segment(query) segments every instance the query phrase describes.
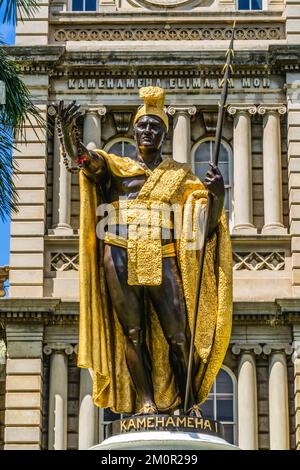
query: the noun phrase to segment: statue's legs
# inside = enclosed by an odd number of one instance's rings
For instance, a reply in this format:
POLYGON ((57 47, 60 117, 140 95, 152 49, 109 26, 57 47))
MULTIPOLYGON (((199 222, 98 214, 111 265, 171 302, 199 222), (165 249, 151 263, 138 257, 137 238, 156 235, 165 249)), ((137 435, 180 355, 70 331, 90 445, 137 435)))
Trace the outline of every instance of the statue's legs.
POLYGON ((143 406, 148 405, 154 405, 154 397, 151 376, 151 365, 150 358, 145 339, 144 291, 143 286, 129 286, 127 282, 127 253, 126 249, 115 246, 105 245, 104 260, 105 274, 111 299, 125 336, 125 352, 128 369, 134 386, 143 406))
MULTIPOLYGON (((151 287, 147 286, 146 288, 157 314, 165 336, 168 342, 170 350, 170 364, 174 374, 179 391, 182 403, 184 403, 188 366, 188 362, 190 342, 190 332, 189 328, 181 278, 175 256, 168 258, 163 258, 163 280, 160 286, 151 287)), ((192 385, 188 405, 189 409, 196 403, 194 390, 192 385)))

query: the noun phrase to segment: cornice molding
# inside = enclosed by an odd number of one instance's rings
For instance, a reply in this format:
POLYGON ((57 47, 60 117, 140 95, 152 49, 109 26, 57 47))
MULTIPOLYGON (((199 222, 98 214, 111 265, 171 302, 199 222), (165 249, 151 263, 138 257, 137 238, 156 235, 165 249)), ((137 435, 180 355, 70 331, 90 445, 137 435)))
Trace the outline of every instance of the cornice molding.
MULTIPOLYGON (((79 72, 88 73, 95 68, 99 73, 99 61, 103 61, 106 70, 112 67, 121 67, 121 70, 128 70, 128 59, 133 57, 132 50, 118 50, 112 45, 112 50, 96 47, 92 41, 84 51, 79 41, 71 48, 67 48, 65 44, 57 45, 52 44, 32 47, 26 46, 8 46, 4 47, 7 53, 17 62, 24 73, 32 73, 47 74, 51 76, 66 75, 65 71, 72 73, 73 68, 79 72), (84 66, 89 69, 84 71, 84 66), (78 49, 75 48, 78 43, 78 49)), ((163 67, 171 69, 175 66, 182 67, 182 60, 189 66, 195 65, 195 70, 204 70, 209 68, 209 72, 221 73, 224 63, 224 50, 183 50, 179 52, 175 50, 161 50, 153 52, 153 50, 144 50, 138 51, 134 49, 134 55, 137 60, 135 67, 131 62, 130 72, 140 71, 143 64, 151 67, 154 63, 158 67, 163 67)), ((243 50, 235 51, 235 75, 245 76, 245 62, 253 73, 260 74, 275 73, 281 70, 286 70, 288 52, 287 45, 273 50, 271 45, 268 51, 255 50, 247 51, 243 50), (285 61, 284 65, 281 61, 282 57, 285 61)), ((300 67, 300 50, 292 49, 289 64, 292 68, 300 67)))
MULTIPOLYGON (((77 325, 79 314, 79 301, 66 301, 59 299, 48 298, 36 299, 6 298, 0 300, 0 320, 2 324, 21 323, 39 323, 45 325, 57 325, 62 324, 77 325)), ((300 298, 292 299, 278 299, 273 302, 253 301, 243 301, 234 302, 234 308, 233 321, 235 325, 242 324, 262 324, 272 326, 287 324, 300 324, 300 298)))

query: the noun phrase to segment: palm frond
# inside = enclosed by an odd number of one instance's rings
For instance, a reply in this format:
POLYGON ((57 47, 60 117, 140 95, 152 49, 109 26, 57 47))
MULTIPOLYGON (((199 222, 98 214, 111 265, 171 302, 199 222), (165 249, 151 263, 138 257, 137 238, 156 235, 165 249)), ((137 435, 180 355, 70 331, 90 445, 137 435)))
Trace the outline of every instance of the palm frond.
POLYGON ((0 126, 0 218, 4 221, 8 215, 9 216, 11 212, 17 212, 18 210, 17 203, 18 205, 18 196, 15 184, 13 178, 12 173, 16 171, 16 166, 13 160, 12 155, 12 137, 10 131, 0 126))
POLYGON ((0 47, 0 79, 5 83, 6 91, 6 103, 5 107, 0 108, 0 121, 2 125, 14 129, 14 138, 18 140, 22 140, 26 141, 25 128, 26 121, 32 125, 32 120, 35 120, 38 126, 45 128, 46 124, 45 120, 43 119, 37 106, 32 102, 29 91, 22 80, 18 70, 18 66, 7 55, 3 48, 0 47))
POLYGON ((25 125, 30 125, 34 130, 34 124, 45 129, 46 127, 46 122, 41 115, 39 109, 32 101, 28 90, 18 73, 18 66, 7 55, 3 47, 0 47, 0 79, 5 83, 6 91, 6 105, 0 105, 0 217, 3 219, 17 209, 17 205, 18 199, 15 185, 13 180, 12 173, 15 168, 15 164, 12 158, 12 137, 19 142, 26 142, 26 130, 25 125))
POLYGON ((34 15, 39 9, 38 0, 0 0, 0 8, 5 4, 4 17, 4 22, 12 23, 16 24, 17 20, 17 16, 23 21, 24 17, 29 18, 34 16, 34 15))

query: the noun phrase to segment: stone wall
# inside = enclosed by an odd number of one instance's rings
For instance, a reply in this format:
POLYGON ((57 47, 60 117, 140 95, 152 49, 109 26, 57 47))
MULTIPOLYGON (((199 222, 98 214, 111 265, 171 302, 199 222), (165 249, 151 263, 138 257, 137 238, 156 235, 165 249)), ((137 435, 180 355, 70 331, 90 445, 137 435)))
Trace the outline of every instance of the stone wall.
POLYGON ((26 18, 26 14, 24 19, 18 21, 16 32, 16 45, 46 45, 48 42, 49 20, 49 7, 50 1, 44 0, 38 0, 37 3, 39 6, 39 10, 35 12, 32 18, 26 18))
MULTIPOLYGON (((29 122, 26 123, 26 131, 27 143, 21 145, 16 142, 18 148, 14 152, 14 156, 17 167, 14 178, 20 201, 18 213, 12 214, 11 221, 10 272, 10 284, 9 295, 15 297, 24 297, 31 298, 43 296, 44 243, 46 191, 46 169, 47 147, 46 136, 39 122, 32 120, 35 129, 30 128, 29 122)), ((48 75, 27 75, 24 80, 32 94, 33 100, 40 108, 42 118, 47 119, 46 106, 48 95, 48 75)))
POLYGON ((287 40, 289 44, 294 44, 299 45, 300 39, 300 4, 299 0, 286 0, 286 26, 287 40))

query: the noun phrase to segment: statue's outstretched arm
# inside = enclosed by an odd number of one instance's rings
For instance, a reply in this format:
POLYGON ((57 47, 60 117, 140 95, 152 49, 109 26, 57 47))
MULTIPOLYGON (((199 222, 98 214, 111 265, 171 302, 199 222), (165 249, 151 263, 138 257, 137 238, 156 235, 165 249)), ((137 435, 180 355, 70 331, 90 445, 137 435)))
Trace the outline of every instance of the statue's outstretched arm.
POLYGON ((104 158, 100 155, 92 150, 88 149, 79 138, 76 123, 77 118, 79 118, 81 114, 79 105, 74 101, 66 107, 61 100, 57 108, 57 115, 59 127, 59 132, 66 154, 79 166, 85 168, 85 169, 89 176, 96 180, 102 177, 106 171, 106 164, 104 158))

